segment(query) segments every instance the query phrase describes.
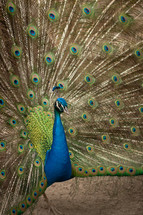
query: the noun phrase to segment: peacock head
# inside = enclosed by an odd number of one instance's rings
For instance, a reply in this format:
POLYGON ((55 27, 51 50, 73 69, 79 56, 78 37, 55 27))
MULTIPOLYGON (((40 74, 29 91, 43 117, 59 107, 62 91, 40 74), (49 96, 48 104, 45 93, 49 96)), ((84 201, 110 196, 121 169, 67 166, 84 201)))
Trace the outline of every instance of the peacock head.
POLYGON ((60 98, 58 98, 55 103, 55 108, 59 113, 63 113, 64 112, 68 114, 67 103, 65 100, 66 99, 60 98))

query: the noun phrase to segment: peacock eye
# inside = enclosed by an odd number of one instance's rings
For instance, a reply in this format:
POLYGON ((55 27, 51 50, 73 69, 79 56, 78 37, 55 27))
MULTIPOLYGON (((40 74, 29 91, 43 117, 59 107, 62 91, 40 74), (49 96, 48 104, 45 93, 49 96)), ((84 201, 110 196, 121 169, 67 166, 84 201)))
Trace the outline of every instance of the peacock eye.
POLYGON ((60 102, 58 106, 61 107, 61 106, 60 102))

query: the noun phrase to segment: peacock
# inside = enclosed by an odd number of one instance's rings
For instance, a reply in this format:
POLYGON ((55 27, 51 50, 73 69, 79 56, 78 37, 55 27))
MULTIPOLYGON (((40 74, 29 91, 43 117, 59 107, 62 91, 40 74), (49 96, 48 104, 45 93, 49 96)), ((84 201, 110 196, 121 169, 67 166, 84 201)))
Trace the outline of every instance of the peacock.
POLYGON ((1 0, 0 5, 0 132, 0 194, 1 198, 0 215, 9 214, 14 215, 24 213, 45 191, 53 183, 69 180, 74 177, 111 176, 135 176, 143 174, 143 47, 143 0, 137 0, 48 0, 1 0))

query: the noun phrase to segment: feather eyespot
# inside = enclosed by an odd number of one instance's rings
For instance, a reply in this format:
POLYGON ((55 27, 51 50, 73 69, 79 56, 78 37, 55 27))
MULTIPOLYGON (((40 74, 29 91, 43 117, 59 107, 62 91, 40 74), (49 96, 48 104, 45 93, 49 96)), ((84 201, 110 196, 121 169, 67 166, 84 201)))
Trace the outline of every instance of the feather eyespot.
POLYGON ((53 20, 55 19, 55 15, 53 13, 49 13, 49 18, 53 20))
POLYGON ((33 84, 38 85, 39 84, 41 79, 40 80, 40 76, 36 73, 33 73, 31 76, 31 80, 33 84))
POLYGON ((39 187, 41 188, 41 192, 42 192, 46 189, 47 185, 47 181, 43 179, 39 182, 39 187))
POLYGON ((81 116, 84 121, 90 121, 90 115, 87 113, 83 113, 82 116, 81 116))
POLYGON ((140 132, 138 127, 134 126, 131 127, 131 132, 133 136, 138 136, 140 132))
POLYGON ((24 145, 23 144, 19 144, 18 147, 18 152, 20 153, 24 152, 24 145))
POLYGON ((16 106, 18 107, 17 108, 20 113, 23 114, 26 112, 26 109, 24 105, 20 104, 16 106))
POLYGON ((6 149, 6 142, 4 141, 0 141, 0 152, 7 150, 6 149))
POLYGON ((9 123, 12 127, 16 127, 17 123, 17 120, 13 118, 12 117, 9 121, 9 123))
POLYGON ((88 101, 88 105, 93 109, 97 108, 98 106, 98 102, 97 101, 93 99, 89 99, 88 101))
POLYGON ((22 51, 20 47, 16 46, 12 46, 11 52, 13 56, 17 59, 20 59, 22 55, 22 51))
POLYGON ((49 64, 50 63, 52 62, 52 59, 49 57, 47 57, 46 60, 49 64))
POLYGON ((107 53, 110 53, 110 47, 109 47, 106 45, 103 46, 103 51, 107 53))
POLYGON ((25 212, 25 211, 27 208, 26 202, 24 201, 23 201, 19 203, 19 207, 20 211, 25 212))
POLYGON ((94 150, 93 146, 86 146, 86 150, 90 153, 94 151, 94 150))
POLYGON ((89 76, 87 76, 86 79, 87 82, 89 83, 91 80, 89 76))
POLYGON ((45 175, 45 173, 42 177, 42 180, 47 181, 47 179, 45 175))
POLYGON ((3 180, 6 178, 6 174, 5 170, 0 170, 0 179, 3 180))
POLYGON ((142 105, 139 109, 140 113, 143 114, 143 107, 142 105))
POLYGON ((33 149, 34 147, 32 143, 30 141, 28 145, 29 147, 29 149, 33 149))
POLYGON ((48 15, 48 19, 52 22, 56 22, 59 18, 59 14, 57 10, 53 9, 50 9, 47 14, 48 15))
POLYGON ((27 29, 27 32, 29 36, 33 39, 37 38, 38 34, 38 32, 37 27, 31 24, 30 24, 27 29))
POLYGON ((99 174, 104 174, 106 172, 106 168, 103 166, 99 166, 98 169, 99 174))
POLYGON ((71 151, 69 151, 69 155, 71 159, 74 158, 74 153, 71 151))
POLYGON ((3 99, 1 97, 0 100, 0 108, 4 107, 4 103, 5 103, 3 99))
POLYGON ((30 32, 31 36, 35 36, 35 34, 36 34, 34 30, 30 30, 30 32))
POLYGON ((38 198, 39 194, 38 190, 34 190, 32 193, 32 198, 35 200, 38 198))
POLYGON ((101 136, 102 142, 106 144, 106 143, 110 143, 110 138, 108 134, 104 134, 101 136))
POLYGON ((83 175, 85 170, 84 169, 82 166, 78 166, 77 165, 76 170, 77 175, 81 176, 82 175, 83 175))
POLYGON ((37 196, 37 192, 34 192, 34 196, 37 196))
POLYGON ((41 161, 38 159, 37 158, 34 162, 35 167, 40 167, 41 165, 41 161))
POLYGON ((116 103, 117 106, 120 106, 120 101, 117 100, 116 103))
POLYGON ((110 125, 114 128, 116 128, 118 125, 118 120, 115 118, 111 118, 109 121, 110 125))
POLYGON ((67 90, 67 85, 68 87, 67 82, 68 81, 59 81, 58 80, 57 85, 60 89, 58 90, 62 91, 67 90))
POLYGON ((70 133, 73 133, 73 129, 70 129, 70 133))
POLYGON ((20 86, 20 82, 19 77, 15 75, 11 75, 10 78, 11 84, 15 87, 19 87, 20 86))
POLYGON ((59 86, 62 90, 63 88, 63 86, 60 82, 59 86))
POLYGON ((10 5, 9 10, 12 14, 14 12, 14 8, 11 6, 10 5))
POLYGON ((137 50, 136 53, 136 54, 139 58, 141 55, 140 51, 137 50))
POLYGON ((0 95, 0 109, 4 107, 5 107, 5 101, 0 95))
POLYGON ((71 51, 75 54, 77 53, 77 49, 75 47, 71 47, 71 51))
POLYGON ((43 98, 42 101, 42 106, 46 108, 49 107, 49 100, 47 98, 43 98))
POLYGON ((107 45, 104 46, 104 51, 107 52, 108 52, 109 49, 107 45))
POLYGON ((121 84, 122 82, 122 81, 119 74, 115 73, 114 73, 111 78, 113 83, 117 85, 121 84))
POLYGON ((119 18, 120 22, 123 24, 127 24, 127 17, 126 17, 123 15, 122 14, 119 18))
POLYGON ((28 133, 24 130, 21 130, 20 136, 25 139, 28 137, 28 133))
POLYGON ((24 174, 24 170, 23 166, 19 166, 18 169, 18 175, 21 176, 24 174))
POLYGON ((139 59, 143 59, 143 51, 140 49, 136 49, 134 53, 137 58, 139 59))
POLYGON ((40 105, 39 105, 33 110, 39 110, 40 112, 43 111, 43 107, 40 105))
POLYGON ((50 52, 46 54, 44 58, 45 61, 48 66, 53 64, 55 62, 55 58, 54 53, 50 52))
POLYGON ((94 12, 94 10, 92 6, 88 4, 83 4, 82 9, 82 13, 83 17, 87 18, 91 18, 93 16, 94 12))
POLYGON ((16 49, 15 54, 17 57, 21 55, 20 54, 19 50, 17 50, 16 49))
POLYGON ((32 203, 32 199, 30 195, 29 194, 26 198, 26 203, 29 205, 33 204, 32 203))
POLYGON ((89 174, 90 173, 86 170, 85 169, 84 173, 87 177, 89 174))
POLYGON ((115 99, 115 104, 118 109, 121 110, 124 106, 124 104, 121 99, 117 99, 116 101, 115 99))
POLYGON ((42 183, 41 181, 40 186, 43 187, 44 185, 43 181, 42 183))
POLYGON ((111 121, 111 124, 114 124, 115 123, 113 119, 109 121, 111 121))
POLYGON ((85 79, 83 80, 91 86, 95 83, 95 78, 89 74, 86 74, 84 78, 85 79))
POLYGON ((15 208, 11 208, 10 213, 12 215, 17 215, 18 211, 17 213, 17 208, 13 207, 15 208))
POLYGON ((98 174, 98 170, 96 168, 93 168, 89 169, 89 173, 92 177, 93 176, 98 174))
POLYGON ((123 22, 123 24, 126 20, 124 16, 121 16, 121 22, 123 22))
POLYGON ((71 136, 75 136, 77 133, 76 129, 74 127, 70 127, 68 130, 68 132, 71 136))
POLYGON ((48 112, 45 112, 48 117, 51 118, 52 118, 52 113, 50 111, 46 111, 48 112))
POLYGON ((122 165, 121 167, 120 165, 119 170, 122 171, 123 169, 122 165))
POLYGON ((7 5, 7 12, 11 15, 13 16, 14 15, 16 11, 16 7, 14 3, 13 2, 9 2, 7 5))
POLYGON ((130 150, 131 148, 130 144, 128 143, 124 143, 123 146, 125 150, 130 150))
POLYGON ((34 91, 33 91, 29 89, 27 92, 27 95, 28 99, 33 100, 34 100, 35 96, 35 95, 34 91))
POLYGON ((105 52, 107 54, 112 54, 113 52, 113 47, 112 46, 108 44, 104 44, 102 47, 103 52, 105 52))
POLYGON ((125 173, 126 170, 124 166, 123 165, 119 165, 117 168, 118 172, 121 174, 125 173))
POLYGON ((79 55, 81 51, 81 47, 77 44, 72 44, 70 47, 70 53, 75 56, 78 56, 79 55))
POLYGON ((90 10, 88 8, 84 8, 84 11, 86 15, 89 15, 90 14, 90 10))
POLYGON ((130 24, 132 19, 131 20, 131 16, 130 18, 129 16, 125 14, 121 14, 119 17, 119 20, 122 25, 122 26, 126 27, 130 24))
POLYGON ((128 167, 126 171, 129 175, 133 176, 131 175, 135 175, 136 171, 137 170, 133 167, 129 167, 129 169, 128 167))
POLYGON ((109 166, 108 171, 110 175, 114 175, 117 174, 117 168, 113 166, 111 167, 110 168, 109 166))

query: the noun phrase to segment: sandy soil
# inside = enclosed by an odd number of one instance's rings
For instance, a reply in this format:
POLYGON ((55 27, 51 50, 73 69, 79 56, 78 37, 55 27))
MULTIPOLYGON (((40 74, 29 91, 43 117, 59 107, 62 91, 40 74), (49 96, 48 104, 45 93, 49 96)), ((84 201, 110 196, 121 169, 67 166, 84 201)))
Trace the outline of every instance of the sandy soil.
POLYGON ((143 215, 143 176, 139 176, 135 177, 103 177, 85 178, 81 178, 77 180, 73 179, 69 181, 61 183, 56 183, 50 187, 46 190, 46 194, 49 200, 49 204, 42 195, 38 202, 35 207, 33 212, 28 211, 24 214, 26 215, 30 214, 35 215, 51 215, 55 214, 68 215, 143 215), (56 211, 57 208, 58 214, 56 211))

